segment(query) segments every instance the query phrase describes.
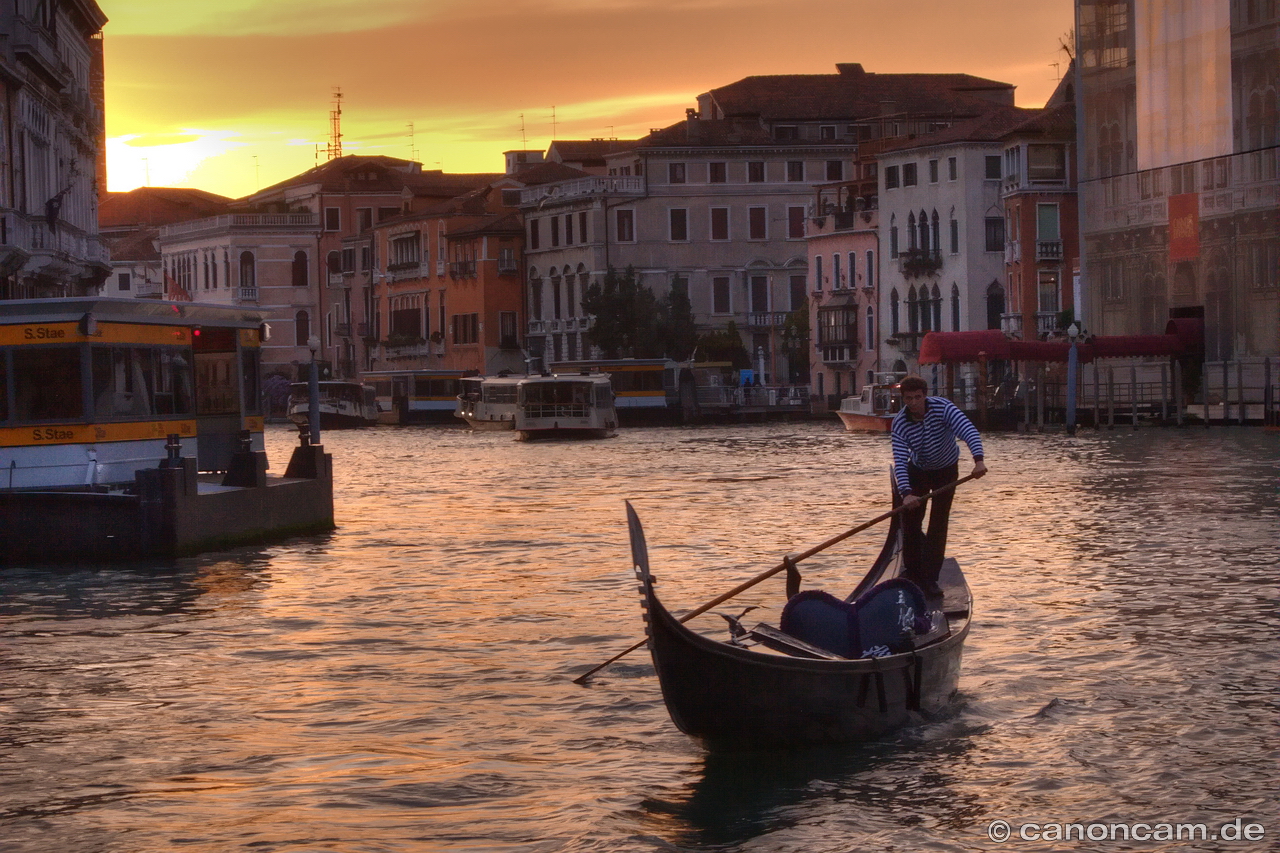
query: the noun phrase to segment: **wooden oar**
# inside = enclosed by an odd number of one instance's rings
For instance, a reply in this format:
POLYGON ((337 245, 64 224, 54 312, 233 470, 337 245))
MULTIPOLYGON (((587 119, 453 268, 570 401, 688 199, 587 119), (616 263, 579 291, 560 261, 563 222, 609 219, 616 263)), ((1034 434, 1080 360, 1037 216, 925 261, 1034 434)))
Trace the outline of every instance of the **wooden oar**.
MULTIPOLYGON (((783 562, 678 618, 681 623, 688 621, 723 603, 748 589, 788 568, 788 560, 784 558, 783 562)), ((879 523, 903 512, 907 508, 900 506, 831 538, 820 544, 789 559, 793 565, 879 523)), ((647 637, 574 679, 573 683, 582 684, 595 673, 643 646, 647 641, 647 637)), ((922 501, 951 490, 968 481, 975 478, 975 474, 969 474, 921 496, 922 501)))

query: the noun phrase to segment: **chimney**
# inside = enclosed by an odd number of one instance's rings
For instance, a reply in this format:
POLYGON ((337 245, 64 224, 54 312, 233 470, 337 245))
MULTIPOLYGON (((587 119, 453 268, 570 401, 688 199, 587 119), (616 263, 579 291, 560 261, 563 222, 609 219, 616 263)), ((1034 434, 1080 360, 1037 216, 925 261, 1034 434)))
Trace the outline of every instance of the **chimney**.
POLYGON ((865 72, 861 63, 837 63, 836 67, 840 75, 848 77, 860 77, 865 76, 865 72))

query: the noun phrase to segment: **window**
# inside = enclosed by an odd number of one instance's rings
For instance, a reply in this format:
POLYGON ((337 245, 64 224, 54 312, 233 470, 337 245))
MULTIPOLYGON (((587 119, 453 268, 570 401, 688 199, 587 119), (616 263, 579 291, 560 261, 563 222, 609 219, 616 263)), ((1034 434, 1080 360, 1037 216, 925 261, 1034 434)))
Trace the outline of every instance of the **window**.
POLYGON ((899 238, 898 227, 896 223, 896 214, 891 214, 890 224, 889 241, 890 257, 895 260, 899 255, 899 238))
POLYGON ((1042 313, 1056 313, 1061 310, 1059 295, 1059 276, 1057 270, 1040 270, 1038 276, 1038 311, 1042 313))
POLYGON ((902 164, 902 184, 904 187, 917 186, 917 164, 913 162, 902 164))
POLYGON ((939 180, 939 167, 938 160, 934 159, 928 160, 928 167, 929 183, 937 183, 939 180))
POLYGON ((337 207, 325 207, 325 231, 337 231, 341 230, 341 222, 340 209, 337 207))
POLYGON ((240 288, 252 288, 256 287, 256 270, 255 259, 253 253, 249 251, 243 251, 240 256, 240 288))
POLYGON ((875 254, 873 250, 866 251, 866 277, 865 286, 871 288, 875 286, 875 254))
POLYGON ((725 183, 727 180, 726 163, 722 162, 709 162, 709 183, 725 183))
POLYGON ((959 289, 957 284, 953 283, 951 293, 952 331, 960 331, 961 327, 961 317, 960 294, 959 289))
POLYGON ((714 207, 710 209, 710 240, 723 241, 729 239, 729 209, 724 207, 714 207))
POLYGON ((799 137, 799 131, 798 126, 792 125, 779 125, 774 127, 774 138, 777 140, 797 140, 799 137))
POLYGON ((517 312, 511 311, 501 311, 499 315, 499 347, 506 349, 514 349, 518 347, 517 336, 517 312))
POLYGON ((1000 217, 986 217, 985 222, 985 250, 989 252, 1003 251, 1005 238, 1004 219, 1000 217))
POLYGON ((791 275, 789 279, 790 299, 790 311, 796 311, 802 309, 806 304, 807 297, 806 288, 806 276, 802 275, 791 275))
POLYGON ((958 174, 958 166, 956 157, 948 157, 948 180, 953 181, 957 180, 958 174))
POLYGON ((467 314, 456 314, 452 316, 452 332, 453 342, 460 345, 473 344, 479 342, 479 313, 469 313, 467 314))
POLYGON ((371 248, 368 244, 360 246, 360 271, 365 272, 370 270, 372 262, 372 255, 371 248))
POLYGON ((931 215, 931 245, 935 255, 940 254, 941 250, 941 245, 939 229, 940 224, 938 214, 935 209, 931 215))
POLYGON ((856 273, 857 265, 857 256, 856 252, 848 252, 848 286, 852 288, 857 286, 857 277, 856 273))
POLYGON ((814 290, 820 293, 823 289, 823 262, 821 254, 814 257, 814 290))
POLYGON ((918 233, 916 229, 916 221, 914 213, 909 213, 907 223, 908 252, 916 251, 917 246, 917 237, 918 233))
POLYGON ((356 208, 357 222, 357 227, 358 233, 363 233, 371 229, 373 225, 373 213, 372 208, 356 208))
POLYGON ((1027 151, 1027 176, 1030 181, 1064 181, 1066 174, 1065 151, 1064 146, 1054 145, 1030 144, 1027 151))
POLYGON ((788 161, 786 165, 786 174, 788 182, 800 182, 804 181, 804 161, 788 161))
POLYGON ((819 138, 824 141, 829 141, 837 139, 837 126, 820 126, 819 131, 819 138))
POLYGON ((750 291, 751 313, 765 313, 769 311, 769 278, 765 276, 751 276, 750 281, 750 291))
POLYGON ((29 421, 77 419, 83 416, 83 383, 80 346, 60 346, 28 350, 16 348, 12 351, 15 404, 14 416, 20 420, 29 421))
POLYGON ((790 206, 788 209, 788 237, 791 239, 803 239, 805 235, 805 208, 802 206, 790 206))
POLYGON ((897 289, 893 288, 890 295, 890 309, 891 315, 890 319, 891 331, 891 335, 898 335, 900 327, 900 314, 899 310, 900 302, 900 298, 897 289))
POLYGON ((1002 168, 1001 157, 998 155, 987 155, 985 158, 985 179, 990 180, 999 180, 1002 176, 1002 168))
POLYGON ((635 239, 634 222, 634 210, 628 209, 620 209, 615 211, 616 229, 616 239, 621 242, 633 242, 635 239))
POLYGON ((754 183, 760 183, 765 181, 765 163, 762 161, 750 161, 747 163, 748 169, 748 181, 754 183))
POLYGON ((866 325, 866 333, 865 338, 867 351, 872 351, 874 348, 875 332, 874 313, 872 305, 868 304, 866 307, 865 321, 866 325))
MULTIPOLYGON (((297 251, 294 255, 291 267, 291 275, 292 285, 296 287, 308 287, 308 261, 306 251, 297 251)), ((208 278, 206 265, 206 288, 208 278)))
POLYGON ((1059 205, 1050 203, 1048 204, 1037 204, 1037 240, 1044 242, 1060 242, 1059 205))
POLYGON ((749 239, 754 240, 763 240, 767 238, 767 228, 766 207, 750 207, 748 211, 749 215, 749 239))
MULTIPOLYGON (((529 223, 529 249, 536 250, 540 248, 540 220, 536 219, 532 219, 529 223)), ((440 260, 439 255, 436 259, 440 260)))
POLYGON ((899 188, 899 166, 886 166, 884 171, 885 185, 886 189, 899 188))
POLYGON ((730 281, 729 276, 718 276, 712 278, 712 312, 716 314, 731 314, 730 281))
POLYGON ((415 231, 410 233, 397 236, 391 239, 389 247, 388 270, 394 270, 408 269, 417 266, 420 262, 420 233, 415 231))
POLYGON ((837 160, 831 160, 826 162, 826 181, 839 181, 844 179, 843 161, 837 160))
POLYGON ((588 242, 588 230, 587 226, 588 218, 586 210, 578 213, 578 230, 579 240, 583 242, 588 242))
POLYGON ((682 184, 686 183, 686 163, 668 163, 668 171, 669 183, 674 184, 682 184))
POLYGON ((129 291, 131 288, 131 274, 126 272, 122 272, 118 274, 118 289, 121 291, 129 291))
POLYGON ((572 214, 566 214, 564 218, 565 242, 566 245, 573 245, 574 240, 573 231, 573 227, 574 223, 572 214))
POLYGON ((421 297, 417 294, 390 297, 389 303, 390 335, 407 339, 420 340, 424 338, 422 327, 421 297))
POLYGON ((295 346, 304 347, 309 346, 310 329, 309 328, 309 316, 307 311, 303 310, 297 312, 295 316, 295 346))
POLYGON ((832 290, 839 290, 843 287, 841 263, 841 255, 838 253, 833 253, 832 258, 832 290))
POLYGON ((549 219, 550 229, 550 245, 557 248, 560 244, 560 221, 559 217, 552 217, 549 219))
POLYGON ((955 218, 951 218, 949 222, 950 230, 950 254, 959 254, 959 223, 955 218))
POLYGON ((355 273, 356 256, 354 247, 346 247, 341 250, 340 272, 345 273, 355 273))
POLYGON ((687 209, 678 208, 669 210, 669 239, 672 241, 678 241, 682 242, 688 240, 687 214, 687 209))

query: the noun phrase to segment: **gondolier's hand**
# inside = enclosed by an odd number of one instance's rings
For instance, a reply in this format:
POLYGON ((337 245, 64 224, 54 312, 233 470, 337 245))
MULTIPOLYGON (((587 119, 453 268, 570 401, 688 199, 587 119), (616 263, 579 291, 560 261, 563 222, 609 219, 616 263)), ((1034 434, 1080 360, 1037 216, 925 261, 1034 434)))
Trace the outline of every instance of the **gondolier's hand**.
POLYGON ((987 468, 983 460, 976 460, 973 468, 972 475, 975 479, 980 478, 987 473, 987 468))
POLYGON ((908 511, 913 510, 919 507, 921 503, 920 497, 914 494, 907 494, 902 499, 902 507, 908 511))

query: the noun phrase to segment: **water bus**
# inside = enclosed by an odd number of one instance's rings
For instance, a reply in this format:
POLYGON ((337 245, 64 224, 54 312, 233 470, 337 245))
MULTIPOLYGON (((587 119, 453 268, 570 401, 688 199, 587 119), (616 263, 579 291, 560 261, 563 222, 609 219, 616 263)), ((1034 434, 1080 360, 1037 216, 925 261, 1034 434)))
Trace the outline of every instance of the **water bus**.
MULTIPOLYGON (((378 421, 378 410, 375 387, 355 382, 328 380, 318 382, 319 396, 319 423, 321 430, 348 429, 376 425, 378 421)), ((309 385, 306 381, 291 384, 288 411, 288 419, 299 426, 309 423, 310 409, 309 385)))
POLYGON ((615 435, 618 422, 609 376, 602 374, 582 374, 572 375, 546 374, 522 378, 517 384, 517 407, 513 426, 520 440, 543 438, 601 438, 615 435))
POLYGON ((550 372, 562 375, 588 373, 607 374, 614 392, 614 404, 623 423, 679 420, 680 406, 678 383, 681 365, 671 360, 658 358, 650 359, 627 358, 623 359, 594 359, 554 362, 549 365, 550 372))
POLYGON ((296 449, 285 477, 267 477, 260 377, 261 345, 266 329, 262 312, 235 307, 133 299, 75 298, 0 301, 0 561, 108 560, 186 554, 223 546, 333 528, 331 463, 322 448, 308 442, 296 449))
POLYGON ((464 375, 463 370, 420 370, 371 371, 362 374, 362 382, 374 386, 379 422, 386 424, 435 423, 451 421, 457 406, 457 398, 460 392, 459 381, 464 375))
POLYGON ((466 421, 472 429, 482 431, 513 430, 517 409, 517 386, 526 376, 519 374, 502 374, 494 376, 482 376, 464 377, 459 380, 461 391, 457 398, 456 416, 466 421))

